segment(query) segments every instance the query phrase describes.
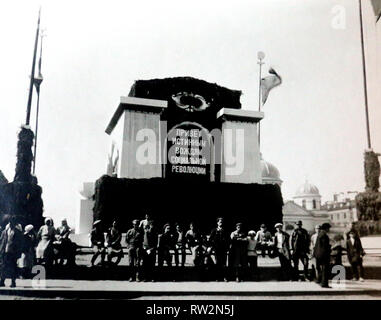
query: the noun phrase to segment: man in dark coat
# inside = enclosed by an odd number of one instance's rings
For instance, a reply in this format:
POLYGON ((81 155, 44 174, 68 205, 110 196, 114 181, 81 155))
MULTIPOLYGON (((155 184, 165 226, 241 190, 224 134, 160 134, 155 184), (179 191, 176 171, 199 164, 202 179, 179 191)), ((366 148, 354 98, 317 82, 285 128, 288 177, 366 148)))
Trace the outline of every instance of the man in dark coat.
POLYGON ((365 252, 362 246, 361 241, 359 237, 357 237, 355 232, 351 231, 350 233, 349 231, 349 237, 347 241, 346 242, 346 248, 347 252, 348 260, 351 265, 353 274, 353 280, 359 281, 364 281, 363 257, 365 254, 365 252))
POLYGON ((158 236, 158 266, 162 268, 164 261, 166 262, 168 267, 172 267, 172 261, 171 250, 175 249, 176 240, 178 239, 176 239, 171 231, 171 227, 169 223, 165 224, 163 229, 163 233, 158 236))
POLYGON ((230 239, 228 234, 225 230, 223 224, 223 218, 217 218, 217 227, 212 230, 210 234, 210 239, 209 239, 211 246, 211 250, 214 251, 215 258, 216 276, 217 281, 224 279, 224 281, 227 281, 226 275, 227 253, 228 252, 230 239))
POLYGON ((294 267, 294 271, 296 279, 299 279, 299 261, 301 261, 303 265, 304 269, 304 275, 305 279, 309 279, 308 270, 308 258, 310 242, 310 238, 308 232, 302 226, 302 221, 297 221, 297 228, 293 232, 291 237, 291 241, 292 257, 294 267))
POLYGON ((180 224, 176 223, 175 227, 176 229, 174 233, 175 240, 176 240, 174 251, 175 264, 177 268, 180 264, 182 268, 183 267, 184 267, 186 259, 186 239, 183 231, 180 224), (179 260, 179 255, 181 260, 180 262, 179 260))
POLYGON ((314 257, 316 258, 316 262, 318 271, 318 277, 317 282, 324 288, 329 288, 328 284, 330 271, 330 259, 331 251, 330 240, 328 234, 331 227, 330 223, 322 223, 321 229, 317 238, 316 243, 314 250, 314 257))
POLYGON ((5 284, 5 279, 10 277, 11 281, 11 287, 16 287, 17 267, 17 259, 19 259, 21 255, 23 247, 23 240, 24 240, 22 232, 16 226, 16 221, 15 217, 11 217, 9 223, 6 227, 1 233, 0 240, 0 270, 1 272, 0 287, 3 287, 5 284))
POLYGON ((142 256, 143 254, 143 273, 144 281, 150 280, 154 283, 154 269, 156 261, 156 252, 158 240, 158 235, 155 229, 153 224, 153 220, 150 220, 148 224, 146 224, 144 228, 143 245, 142 256))
POLYGON ((230 268, 231 266, 234 271, 237 283, 238 282, 242 281, 243 272, 247 265, 247 243, 248 241, 246 233, 242 229, 242 223, 236 223, 236 230, 231 233, 230 238, 230 243, 229 262, 230 268))
POLYGON ((275 226, 276 232, 274 236, 274 248, 279 258, 280 263, 281 267, 281 277, 285 280, 291 280, 291 256, 289 242, 289 238, 290 238, 288 234, 282 230, 283 224, 278 222, 275 226))
POLYGON ((99 255, 101 256, 101 265, 104 265, 105 255, 106 255, 105 246, 105 239, 103 230, 101 220, 96 220, 93 224, 93 228, 91 231, 90 236, 90 240, 94 251, 93 255, 91 259, 91 267, 93 267, 99 255))
POLYGON ((107 256, 108 262, 110 266, 115 266, 119 264, 124 255, 121 243, 122 235, 119 228, 118 222, 115 219, 112 224, 112 226, 107 232, 106 238, 107 246, 109 250, 109 252, 107 256), (115 256, 117 260, 113 261, 113 259, 115 256))
POLYGON ((134 280, 140 281, 139 276, 140 262, 141 258, 141 254, 143 239, 143 232, 139 226, 139 220, 136 219, 132 221, 133 227, 127 231, 125 242, 126 240, 129 261, 129 265, 132 270, 132 275, 129 281, 136 281, 134 280))

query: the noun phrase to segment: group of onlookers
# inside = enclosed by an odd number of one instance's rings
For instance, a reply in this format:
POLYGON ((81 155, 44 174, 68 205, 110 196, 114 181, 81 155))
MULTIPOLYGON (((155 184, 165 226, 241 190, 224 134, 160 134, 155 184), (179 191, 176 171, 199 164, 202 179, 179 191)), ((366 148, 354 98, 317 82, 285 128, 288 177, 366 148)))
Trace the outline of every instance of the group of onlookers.
MULTIPOLYGON (((302 226, 302 222, 298 221, 291 235, 284 231, 282 223, 275 224, 276 231, 273 236, 263 223, 257 233, 253 229, 245 233, 242 223, 237 223, 234 231, 230 232, 224 227, 224 218, 218 218, 215 226, 208 235, 201 233, 195 224, 191 223, 185 233, 180 224, 175 224, 174 228, 168 223, 164 225, 160 233, 153 221, 147 213, 144 220, 132 220, 132 226, 125 235, 125 242, 127 249, 128 260, 132 273, 130 281, 153 281, 159 278, 154 275, 155 266, 163 267, 164 263, 171 268, 173 259, 176 266, 185 266, 187 255, 191 254, 191 261, 201 274, 209 272, 216 281, 227 281, 233 276, 238 282, 244 279, 259 280, 258 254, 273 258, 278 257, 280 264, 280 280, 315 280, 323 287, 327 287, 332 265, 342 265, 342 255, 345 250, 352 268, 353 280, 364 280, 363 258, 365 254, 357 231, 353 227, 347 234, 346 240, 336 239, 333 244, 328 235, 331 226, 327 223, 317 226, 312 237, 302 226), (299 275, 299 263, 303 265, 304 277, 299 275)), ((71 230, 65 218, 59 227, 55 229, 52 218, 46 218, 45 223, 36 234, 33 225, 26 225, 23 230, 14 217, 10 217, 8 224, 0 231, 0 288, 7 277, 11 279, 11 287, 15 287, 17 276, 29 277, 34 264, 43 264, 48 268, 55 263, 61 264, 66 260, 68 265, 75 265, 76 244, 72 242, 69 237, 71 230)), ((94 221, 90 237, 94 252, 91 261, 91 266, 95 265, 97 258, 101 258, 100 265, 105 265, 107 256, 107 265, 118 265, 124 255, 122 244, 122 233, 116 220, 106 231, 101 220, 94 221)))
POLYGON ((67 223, 66 219, 62 220, 62 224, 58 228, 54 228, 52 218, 46 218, 45 223, 36 234, 34 225, 29 224, 22 228, 21 224, 17 223, 17 220, 13 215, 9 220, 4 229, 0 229, 0 287, 4 286, 6 277, 11 279, 11 287, 16 287, 16 278, 20 276, 25 278, 30 277, 33 266, 37 264, 44 264, 48 269, 54 262, 62 264, 65 259, 69 265, 75 265, 75 257, 76 245, 72 243, 69 237, 71 230, 67 223))
MULTIPOLYGON (((173 229, 170 223, 166 223, 161 230, 157 230, 153 220, 147 214, 144 220, 133 220, 131 229, 127 231, 125 239, 129 264, 132 270, 130 281, 155 281, 153 271, 156 264, 161 268, 165 264, 171 267, 173 259, 176 266, 185 266, 186 256, 190 254, 193 265, 199 268, 200 272, 213 270, 213 275, 216 281, 228 280, 232 274, 237 282, 246 279, 259 280, 258 265, 258 253, 263 256, 278 257, 281 265, 280 280, 315 280, 324 287, 328 287, 332 255, 332 251, 338 251, 341 246, 337 243, 331 248, 330 239, 327 235, 331 226, 327 223, 316 227, 316 232, 311 236, 302 226, 302 222, 298 221, 291 235, 284 231, 282 223, 278 223, 274 226, 276 231, 273 236, 263 223, 258 232, 251 230, 246 233, 243 229, 243 223, 237 223, 234 231, 228 232, 225 227, 223 218, 217 218, 216 227, 207 234, 202 234, 193 222, 185 233, 180 224, 175 224, 173 229), (303 265, 304 277, 299 275, 299 263, 303 265), (308 272, 311 260, 313 273, 308 272)), ((101 220, 96 220, 91 233, 91 242, 94 248, 94 254, 91 261, 91 266, 95 266, 96 258, 101 257, 101 265, 105 264, 106 255, 108 264, 117 265, 124 256, 121 242, 123 238, 116 220, 104 234, 101 220)), ((335 256, 337 262, 343 251, 347 251, 348 258, 353 268, 354 277, 363 280, 362 257, 365 253, 361 246, 361 242, 355 231, 350 231, 345 248, 341 247, 340 253, 335 256), (360 275, 356 272, 360 269, 360 275)))

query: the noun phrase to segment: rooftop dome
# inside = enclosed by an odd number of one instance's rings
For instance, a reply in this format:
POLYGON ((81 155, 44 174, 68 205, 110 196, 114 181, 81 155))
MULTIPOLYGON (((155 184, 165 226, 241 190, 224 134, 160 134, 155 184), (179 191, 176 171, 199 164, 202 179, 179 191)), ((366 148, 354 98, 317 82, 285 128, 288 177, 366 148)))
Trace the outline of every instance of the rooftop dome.
POLYGON ((269 162, 264 160, 261 155, 260 165, 261 163, 261 170, 262 182, 265 183, 275 183, 280 185, 282 182, 279 171, 276 166, 269 162))
POLYGON ((295 197, 308 196, 312 196, 310 195, 316 196, 320 196, 320 194, 318 188, 314 185, 306 181, 305 183, 298 188, 295 194, 295 197))

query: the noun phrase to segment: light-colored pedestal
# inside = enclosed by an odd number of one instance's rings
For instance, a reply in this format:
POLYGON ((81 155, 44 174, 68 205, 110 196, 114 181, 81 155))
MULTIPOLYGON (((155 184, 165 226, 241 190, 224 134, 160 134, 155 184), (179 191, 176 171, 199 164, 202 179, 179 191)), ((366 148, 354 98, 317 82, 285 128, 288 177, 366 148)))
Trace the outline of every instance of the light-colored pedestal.
POLYGON ((167 106, 167 101, 129 97, 121 97, 121 101, 106 130, 106 133, 115 137, 115 141, 120 152, 120 159, 117 171, 118 178, 133 178, 140 179, 147 178, 162 177, 161 157, 160 153, 161 147, 161 139, 160 116, 162 112, 167 106))
POLYGON ((250 111, 224 108, 219 111, 216 117, 222 121, 222 152, 221 175, 221 182, 248 183, 262 183, 260 159, 260 153, 258 141, 257 125, 264 116, 263 112, 250 111))

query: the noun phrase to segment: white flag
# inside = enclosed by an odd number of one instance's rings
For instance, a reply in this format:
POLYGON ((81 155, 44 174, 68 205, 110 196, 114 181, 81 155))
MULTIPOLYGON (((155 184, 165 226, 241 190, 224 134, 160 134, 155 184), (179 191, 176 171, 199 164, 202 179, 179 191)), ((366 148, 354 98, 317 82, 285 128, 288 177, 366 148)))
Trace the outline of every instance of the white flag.
POLYGON ((274 88, 278 86, 282 83, 282 78, 277 74, 273 68, 269 68, 269 73, 273 75, 271 75, 261 79, 261 85, 262 105, 266 102, 270 91, 274 88))

